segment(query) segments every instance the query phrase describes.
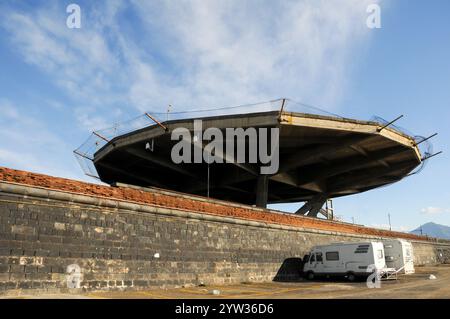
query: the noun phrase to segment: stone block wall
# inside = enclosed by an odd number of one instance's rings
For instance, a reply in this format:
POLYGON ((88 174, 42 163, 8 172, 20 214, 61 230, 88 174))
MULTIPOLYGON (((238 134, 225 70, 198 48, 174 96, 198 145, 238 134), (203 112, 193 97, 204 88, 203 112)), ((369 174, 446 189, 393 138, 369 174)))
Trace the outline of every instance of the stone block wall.
MULTIPOLYGON (((80 267, 80 288, 88 290, 111 289, 139 289, 151 287, 178 286, 190 284, 219 284, 279 280, 295 280, 299 276, 302 257, 315 245, 341 241, 379 240, 379 236, 332 231, 237 218, 166 207, 66 192, 29 185, 6 182, 0 182, 0 293, 28 289, 67 289, 69 276, 68 267, 80 267)), ((416 262, 423 264, 443 262, 450 251, 450 244, 413 240, 416 262)))

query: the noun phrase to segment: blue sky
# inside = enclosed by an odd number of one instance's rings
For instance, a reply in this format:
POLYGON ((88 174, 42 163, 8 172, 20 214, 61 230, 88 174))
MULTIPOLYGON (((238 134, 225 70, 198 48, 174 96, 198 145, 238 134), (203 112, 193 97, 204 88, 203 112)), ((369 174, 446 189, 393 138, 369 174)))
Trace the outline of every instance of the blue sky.
MULTIPOLYGON (((450 203, 448 141, 450 130, 450 2, 445 0, 389 1, 355 0, 327 1, 172 1, 75 1, 81 8, 82 29, 70 29, 66 27, 68 1, 1 1, 0 9, 0 165, 8 167, 91 181, 89 177, 84 176, 71 152, 84 141, 91 131, 134 117, 145 111, 164 111, 169 103, 177 110, 243 104, 285 97, 319 106, 326 110, 349 117, 369 120, 374 114, 390 120, 401 114, 405 115, 399 125, 418 135, 439 134, 433 141, 435 151, 442 150, 443 154, 432 159, 421 173, 388 187, 334 200, 336 212, 346 220, 378 227, 386 227, 389 212, 394 229, 409 230, 429 221, 450 225, 450 203), (365 8, 373 2, 381 6, 381 29, 368 29, 365 24, 368 14, 365 8)), ((282 205, 282 209, 295 210, 299 205, 282 205)))

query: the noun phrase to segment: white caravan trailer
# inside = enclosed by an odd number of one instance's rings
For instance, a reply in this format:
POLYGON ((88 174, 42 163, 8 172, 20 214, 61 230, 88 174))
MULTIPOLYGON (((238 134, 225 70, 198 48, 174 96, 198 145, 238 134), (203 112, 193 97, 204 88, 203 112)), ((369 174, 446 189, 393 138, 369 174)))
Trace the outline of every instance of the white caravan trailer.
POLYGON ((375 271, 393 271, 393 269, 387 269, 386 266, 383 242, 371 241, 373 242, 360 242, 338 243, 313 247, 309 255, 305 257, 303 270, 308 279, 312 279, 316 276, 324 275, 328 276, 339 275, 344 275, 350 281, 354 281, 357 276, 368 276, 375 271))
POLYGON ((396 270, 406 274, 410 274, 415 272, 413 260, 413 249, 412 244, 408 241, 400 239, 393 239, 389 240, 383 240, 384 247, 386 258, 386 263, 388 267, 395 268, 396 270))

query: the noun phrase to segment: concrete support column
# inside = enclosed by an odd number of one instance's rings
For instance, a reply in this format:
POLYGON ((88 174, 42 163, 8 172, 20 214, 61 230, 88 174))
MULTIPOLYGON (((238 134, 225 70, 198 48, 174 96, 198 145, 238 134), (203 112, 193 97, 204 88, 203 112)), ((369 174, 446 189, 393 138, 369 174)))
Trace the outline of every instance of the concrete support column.
POLYGON ((325 194, 318 194, 310 200, 304 204, 301 208, 296 211, 295 214, 304 215, 306 215, 312 217, 317 217, 317 215, 320 210, 325 203, 327 199, 327 195, 325 194))
POLYGON ((268 195, 268 188, 269 176, 267 175, 260 175, 257 180, 256 191, 256 206, 258 207, 265 208, 267 207, 268 195))
POLYGON ((321 209, 325 203, 326 201, 326 197, 325 199, 318 201, 314 203, 309 211, 307 216, 312 217, 317 217, 318 214, 321 209))

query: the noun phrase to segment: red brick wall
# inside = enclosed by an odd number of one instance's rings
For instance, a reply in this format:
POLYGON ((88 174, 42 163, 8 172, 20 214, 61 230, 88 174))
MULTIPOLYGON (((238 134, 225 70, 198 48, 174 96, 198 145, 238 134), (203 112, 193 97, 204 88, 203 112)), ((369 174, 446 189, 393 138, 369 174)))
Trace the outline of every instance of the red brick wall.
POLYGON ((360 234, 373 235, 383 237, 391 237, 421 240, 426 240, 426 237, 406 233, 389 231, 348 224, 329 221, 290 214, 279 213, 269 210, 263 210, 251 207, 238 207, 234 205, 227 205, 227 202, 210 200, 206 201, 198 199, 181 197, 175 193, 172 195, 162 194, 155 192, 138 190, 130 188, 106 186, 50 176, 23 171, 0 167, 0 181, 27 185, 92 196, 140 203, 145 204, 202 213, 257 221, 290 226, 355 234, 360 234))

